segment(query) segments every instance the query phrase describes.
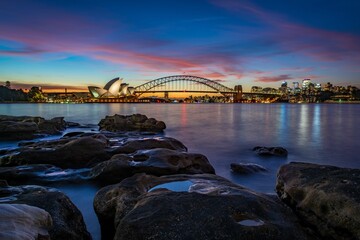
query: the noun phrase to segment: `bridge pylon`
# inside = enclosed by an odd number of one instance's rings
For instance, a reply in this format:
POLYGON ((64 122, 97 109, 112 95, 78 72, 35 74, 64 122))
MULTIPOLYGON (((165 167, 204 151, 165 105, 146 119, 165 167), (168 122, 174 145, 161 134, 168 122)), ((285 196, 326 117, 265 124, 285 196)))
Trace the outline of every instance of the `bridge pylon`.
POLYGON ((234 88, 235 91, 234 96, 234 102, 241 102, 242 100, 243 91, 242 89, 242 85, 236 85, 234 88))

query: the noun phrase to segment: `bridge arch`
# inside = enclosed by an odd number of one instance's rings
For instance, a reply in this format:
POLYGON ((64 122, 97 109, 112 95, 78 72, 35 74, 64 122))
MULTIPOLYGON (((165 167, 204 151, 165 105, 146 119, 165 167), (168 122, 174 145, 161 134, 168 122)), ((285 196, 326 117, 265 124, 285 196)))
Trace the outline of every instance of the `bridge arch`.
POLYGON ((151 89, 155 88, 162 85, 170 82, 181 81, 193 82, 198 83, 204 85, 225 96, 229 94, 233 94, 236 93, 233 89, 229 88, 224 85, 212 80, 200 77, 188 75, 175 75, 173 76, 169 76, 156 79, 135 87, 135 92, 137 96, 139 96, 147 92, 151 92, 151 89))

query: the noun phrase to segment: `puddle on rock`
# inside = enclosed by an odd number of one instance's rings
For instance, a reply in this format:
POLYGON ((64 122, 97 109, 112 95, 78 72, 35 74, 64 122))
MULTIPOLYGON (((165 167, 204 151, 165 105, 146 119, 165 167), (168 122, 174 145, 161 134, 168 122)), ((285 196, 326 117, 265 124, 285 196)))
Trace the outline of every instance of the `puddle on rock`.
POLYGON ((241 225, 251 227, 255 227, 264 225, 264 222, 262 220, 258 219, 254 220, 248 219, 244 220, 237 222, 241 225))
POLYGON ((155 186, 149 190, 147 191, 149 192, 154 191, 154 190, 163 188, 167 189, 171 191, 178 192, 188 192, 190 187, 192 186, 193 182, 188 180, 184 181, 178 181, 170 182, 162 184, 155 186))

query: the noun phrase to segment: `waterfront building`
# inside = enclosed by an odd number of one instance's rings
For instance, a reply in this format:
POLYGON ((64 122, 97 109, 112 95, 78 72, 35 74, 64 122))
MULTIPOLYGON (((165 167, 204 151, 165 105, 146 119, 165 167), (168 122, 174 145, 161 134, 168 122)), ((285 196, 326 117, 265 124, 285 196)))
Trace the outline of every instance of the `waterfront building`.
POLYGON ((122 82, 122 78, 117 77, 111 80, 102 88, 95 86, 89 86, 88 88, 90 93, 93 98, 118 98, 122 97, 133 96, 134 92, 134 88, 133 87, 129 87, 129 84, 123 83, 122 82))
POLYGON ((332 91, 333 85, 329 82, 327 83, 326 83, 324 87, 324 91, 332 91))
POLYGON ((311 80, 309 79, 304 79, 302 82, 302 90, 305 91, 303 90, 308 90, 309 88, 310 83, 311 85, 311 80))
POLYGON ((252 86, 251 91, 251 93, 258 93, 262 91, 262 87, 258 86, 252 86))
POLYGON ((285 80, 284 83, 283 81, 279 90, 284 94, 286 94, 288 90, 287 83, 285 80))

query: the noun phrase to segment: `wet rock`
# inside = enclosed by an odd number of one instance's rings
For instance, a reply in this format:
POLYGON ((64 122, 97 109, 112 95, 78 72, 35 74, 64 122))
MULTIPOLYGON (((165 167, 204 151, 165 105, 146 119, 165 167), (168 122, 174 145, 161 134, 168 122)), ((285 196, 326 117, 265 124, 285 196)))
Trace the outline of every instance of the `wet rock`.
POLYGON ((40 117, 22 116, 12 116, 0 115, 0 139, 5 140, 24 140, 33 139, 38 137, 42 134, 48 134, 52 135, 54 134, 58 134, 66 128, 66 123, 62 117, 57 117, 50 120, 45 119, 40 117))
POLYGON ((83 181, 88 180, 88 174, 90 170, 86 168, 82 169, 62 169, 49 164, 30 164, 28 165, 24 165, 12 167, 0 167, 0 179, 4 179, 11 185, 15 185, 31 183, 58 182, 79 182, 83 181))
POLYGON ((132 153, 138 150, 142 150, 158 148, 163 148, 180 151, 187 151, 187 148, 184 144, 177 140, 173 138, 165 137, 161 137, 163 138, 154 138, 140 139, 127 141, 121 146, 113 150, 113 153, 132 153))
POLYGON ((249 174, 259 172, 265 172, 268 170, 262 166, 258 165, 259 164, 245 163, 231 163, 231 170, 236 173, 243 174, 249 174))
POLYGON ((83 218, 80 212, 67 196, 60 192, 54 189, 37 186, 20 186, 16 187, 0 187, 0 203, 19 204, 25 204, 43 209, 50 214, 53 222, 53 226, 49 231, 50 239, 65 239, 70 240, 87 239, 91 239, 90 235, 87 231, 83 218))
POLYGON ((256 146, 258 147, 254 147, 253 150, 254 151, 259 155, 262 156, 273 156, 286 157, 288 154, 287 150, 285 148, 281 147, 266 147, 256 146))
POLYGON ((99 219, 102 229, 103 239, 119 239, 219 239, 265 239, 309 239, 300 226, 291 210, 285 206, 275 197, 253 192, 245 188, 234 184, 223 178, 213 175, 206 174, 192 175, 173 175, 158 177, 143 174, 139 174, 124 180, 120 183, 102 188, 94 198, 94 207, 99 219))
POLYGON ((30 164, 51 164, 63 168, 80 168, 92 166, 99 162, 109 159, 113 155, 108 152, 107 146, 108 144, 108 139, 104 136, 100 134, 97 134, 92 136, 76 138, 54 140, 27 145, 25 148, 19 149, 19 153, 0 158, 0 166, 16 166, 30 164))
POLYGON ((324 239, 360 239, 360 169, 351 169, 305 163, 300 163, 292 162, 292 163, 282 166, 278 172, 276 190, 280 198, 286 203, 293 208, 300 218, 309 225, 316 229, 324 239))
POLYGON ((25 204, 0 204, 0 239, 4 239, 21 240, 25 239, 44 240, 50 240, 50 237, 48 231, 52 226, 52 220, 50 214, 44 210, 37 207, 30 206, 25 204))
POLYGON ((120 182, 120 181, 137 173, 145 173, 158 176, 184 173, 188 174, 209 173, 215 174, 215 170, 204 155, 191 153, 186 153, 168 149, 159 149, 144 150, 140 150, 130 156, 121 154, 115 155, 108 161, 100 163, 93 168, 90 173, 90 178, 109 184, 120 182))
POLYGON ((38 126, 36 123, 32 122, 19 122, 5 121, 1 121, 0 124, 0 138, 4 140, 17 140, 28 139, 32 139, 34 138, 34 134, 38 131, 38 126))
POLYGON ((60 132, 66 129, 66 122, 65 122, 63 117, 56 117, 50 120, 45 120, 39 123, 38 125, 40 133, 51 134, 51 135, 56 134, 60 134, 60 132))
POLYGON ((107 116, 99 122, 99 130, 111 131, 115 132, 120 131, 135 131, 135 130, 139 131, 162 132, 166 127, 165 123, 161 121, 157 121, 156 119, 152 118, 147 118, 147 116, 140 114, 135 114, 127 116, 125 115, 120 115, 116 114, 113 116, 107 116))

